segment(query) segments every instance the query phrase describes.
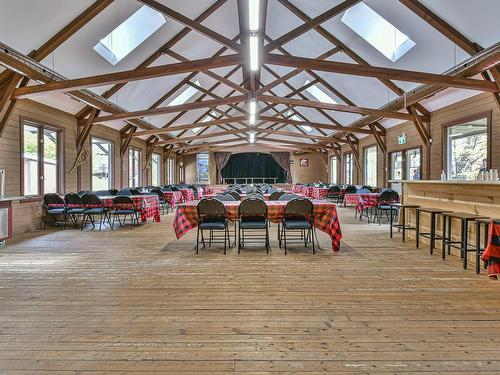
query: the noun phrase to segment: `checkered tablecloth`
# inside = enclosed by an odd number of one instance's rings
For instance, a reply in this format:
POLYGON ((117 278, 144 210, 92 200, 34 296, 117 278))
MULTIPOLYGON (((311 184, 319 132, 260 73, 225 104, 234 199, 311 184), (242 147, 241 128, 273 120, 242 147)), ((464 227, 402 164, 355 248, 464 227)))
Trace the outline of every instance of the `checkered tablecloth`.
POLYGON ((203 189, 203 194, 205 195, 209 194, 213 194, 213 188, 210 186, 204 186, 203 189))
POLYGON ((326 199, 328 192, 328 188, 320 188, 317 187, 313 188, 313 196, 311 196, 315 199, 320 200, 326 199))
MULTIPOLYGON (((152 218, 156 223, 161 221, 159 201, 158 197, 155 193, 155 195, 137 195, 131 196, 132 200, 133 200, 135 209, 140 209, 141 217, 141 222, 146 222, 148 218, 152 218)), ((104 197, 99 197, 103 203, 104 207, 109 208, 113 208, 113 200, 116 196, 102 196, 104 197)))
POLYGON ((304 186, 302 185, 293 185, 292 188, 292 193, 296 193, 301 194, 303 193, 303 190, 304 186))
POLYGON ((192 189, 180 189, 180 190, 182 193, 185 202, 186 201, 191 201, 195 200, 195 198, 194 193, 192 189))
POLYGON ((163 192, 165 199, 166 202, 172 209, 176 207, 178 204, 183 202, 184 200, 183 196, 181 191, 166 191, 164 192, 163 192))
POLYGON ((377 207, 378 203, 383 204, 396 203, 400 200, 399 199, 393 202, 379 202, 378 198, 379 194, 377 193, 373 193, 369 194, 358 194, 359 198, 356 204, 356 210, 357 212, 361 212, 366 209, 374 207, 377 207))
MULTIPOLYGON (((342 236, 340 225, 335 204, 328 202, 320 201, 313 201, 314 207, 313 213, 314 221, 314 227, 328 234, 332 241, 332 249, 335 253, 340 250, 340 243, 342 236)), ((197 202, 187 202, 178 206, 173 223, 174 230, 178 239, 185 235, 188 231, 196 227, 198 222, 197 211, 197 202)), ((280 222, 284 216, 285 206, 287 202, 277 201, 267 201, 268 211, 268 219, 272 222, 280 222)), ((226 209, 227 216, 230 221, 236 221, 238 217, 238 213, 239 201, 223 202, 226 209)))

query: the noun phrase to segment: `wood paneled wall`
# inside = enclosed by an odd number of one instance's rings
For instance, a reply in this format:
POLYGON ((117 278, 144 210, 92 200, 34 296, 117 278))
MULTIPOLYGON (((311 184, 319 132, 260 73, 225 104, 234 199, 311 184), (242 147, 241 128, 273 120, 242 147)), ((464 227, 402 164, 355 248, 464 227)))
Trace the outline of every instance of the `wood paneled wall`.
MULTIPOLYGON (((442 129, 444 125, 478 114, 491 113, 491 142, 492 146, 491 159, 491 168, 500 169, 500 149, 494 145, 500 143, 500 111, 492 95, 487 93, 483 93, 472 97, 435 111, 431 113, 430 128, 433 141, 429 151, 424 147, 420 137, 413 123, 407 122, 388 129, 386 135, 387 155, 383 155, 378 147, 378 178, 379 186, 387 186, 387 182, 390 178, 389 153, 401 150, 422 147, 422 171, 424 179, 440 179, 440 175, 443 168, 442 162, 443 158, 442 129), (403 145, 397 144, 397 137, 403 133, 407 135, 407 143, 403 145)), ((362 168, 364 168, 363 157, 363 147, 377 143, 372 135, 359 140, 360 159, 362 168)), ((342 159, 339 164, 339 182, 344 183, 344 164, 343 155, 351 151, 349 145, 343 145, 341 150, 342 154, 342 159)), ((363 173, 354 173, 354 183, 364 184, 363 173)), ((336 156, 331 151, 328 156, 336 156)))

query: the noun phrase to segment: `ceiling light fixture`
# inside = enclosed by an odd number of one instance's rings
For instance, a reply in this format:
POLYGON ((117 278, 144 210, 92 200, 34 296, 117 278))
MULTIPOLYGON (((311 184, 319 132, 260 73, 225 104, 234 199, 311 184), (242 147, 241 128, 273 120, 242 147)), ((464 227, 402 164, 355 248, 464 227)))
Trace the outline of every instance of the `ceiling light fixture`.
POLYGON ((251 126, 255 125, 256 120, 255 115, 250 114, 249 118, 249 122, 251 126))
POLYGON ((249 0, 249 28, 251 31, 255 31, 259 29, 259 0, 249 0))
POLYGON ((251 34, 249 38, 250 56, 250 69, 253 71, 257 71, 259 67, 259 58, 258 54, 259 46, 259 40, 257 34, 251 34))
POLYGON ((255 99, 251 99, 249 103, 249 111, 250 115, 255 115, 256 113, 256 103, 255 99))
POLYGON ((255 131, 254 133, 253 131, 249 133, 249 142, 251 143, 255 143, 255 131))

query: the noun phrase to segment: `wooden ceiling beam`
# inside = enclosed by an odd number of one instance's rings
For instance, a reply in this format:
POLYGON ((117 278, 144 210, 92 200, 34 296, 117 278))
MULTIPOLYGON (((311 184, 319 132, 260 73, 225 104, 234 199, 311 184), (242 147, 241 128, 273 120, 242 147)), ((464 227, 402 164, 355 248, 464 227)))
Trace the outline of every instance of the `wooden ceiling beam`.
POLYGON ((229 135, 233 135, 241 133, 246 132, 249 130, 247 129, 234 129, 236 130, 231 130, 206 134, 180 138, 181 139, 175 139, 163 141, 160 142, 156 145, 161 146, 171 144, 181 143, 183 142, 203 139, 219 137, 229 135))
POLYGON ((163 14, 169 18, 174 20, 193 30, 234 51, 238 53, 240 50, 240 46, 239 44, 209 28, 204 26, 200 23, 195 21, 172 9, 154 0, 137 0, 140 2, 150 7, 163 14))
MULTIPOLYGON (((192 29, 188 27, 184 27, 180 32, 175 35, 168 41, 147 58, 140 63, 136 68, 137 69, 145 68, 157 60, 163 53, 163 51, 171 48, 177 43, 181 41, 192 29)), ((209 7, 197 17, 193 21, 200 23, 202 22, 216 11, 228 1, 226 0, 217 0, 209 7)), ((109 98, 125 86, 127 82, 116 84, 101 95, 105 98, 109 98)), ((86 106, 75 115, 76 118, 81 119, 88 115, 92 107, 86 106)), ((221 52, 215 56, 221 54, 228 49, 224 47, 221 52)))
POLYGON ((279 47, 304 34, 310 30, 332 18, 336 16, 359 2, 361 0, 345 0, 340 4, 313 18, 308 20, 301 25, 295 28, 290 31, 279 37, 271 43, 265 46, 265 51, 270 52, 279 47))
POLYGON ((396 112, 360 107, 351 106, 340 104, 323 103, 323 102, 289 98, 277 97, 266 95, 260 95, 256 98, 259 100, 275 103, 289 105, 323 109, 349 113, 354 113, 364 115, 376 115, 382 117, 399 119, 409 121, 413 121, 413 115, 406 113, 396 112))
POLYGON ((147 79, 167 76, 190 72, 237 65, 241 63, 241 57, 238 55, 228 55, 216 57, 196 60, 150 67, 139 69, 99 75, 80 78, 57 81, 17 89, 14 93, 14 98, 26 98, 35 95, 50 92, 66 92, 86 88, 147 79))
POLYGON ((447 87, 453 87, 469 89, 478 91, 497 92, 498 88, 494 83, 476 79, 459 77, 439 74, 411 71, 391 68, 366 66, 355 64, 313 59, 298 57, 273 54, 263 55, 263 62, 267 64, 297 68, 314 70, 367 77, 383 78, 420 83, 425 83, 447 87))
POLYGON ((188 110, 203 108, 210 108, 225 105, 248 101, 248 97, 244 95, 239 95, 226 98, 187 103, 179 105, 170 106, 154 108, 143 110, 134 111, 111 115, 98 117, 93 122, 102 122, 118 120, 122 120, 145 117, 148 116, 156 116, 188 110))
POLYGON ((137 132, 134 135, 134 137, 138 137, 148 135, 156 135, 183 130, 187 130, 195 128, 206 128, 211 127, 217 125, 233 123, 246 120, 246 116, 241 116, 239 117, 225 118, 217 119, 212 121, 202 122, 197 122, 189 124, 179 125, 166 128, 160 128, 137 132))

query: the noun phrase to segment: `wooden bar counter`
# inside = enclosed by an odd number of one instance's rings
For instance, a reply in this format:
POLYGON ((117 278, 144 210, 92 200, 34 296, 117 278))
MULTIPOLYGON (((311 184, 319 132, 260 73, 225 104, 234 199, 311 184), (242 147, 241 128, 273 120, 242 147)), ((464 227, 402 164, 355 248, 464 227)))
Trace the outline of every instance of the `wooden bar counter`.
MULTIPOLYGON (((399 182, 402 184, 402 202, 408 204, 413 204, 427 208, 437 208, 444 209, 448 211, 469 213, 494 218, 500 218, 500 182, 486 181, 457 181, 423 180, 415 181, 406 180, 402 181, 390 181, 394 183, 399 182)), ((421 215, 421 230, 428 231, 429 227, 429 221, 427 215, 421 215)), ((475 240, 475 225, 469 225, 469 243, 473 244, 475 240)), ((458 223, 454 223, 453 228, 453 236, 459 239, 460 229, 458 223)), ((409 213, 409 220, 411 224, 415 225, 415 211, 409 213)), ((442 223, 441 218, 438 218, 436 231, 441 234, 442 223)), ((421 248, 428 248, 430 242, 423 237, 421 248)), ((476 263, 473 254, 469 252, 469 262, 476 263)), ((441 248, 441 241, 436 241, 437 252, 439 253, 441 248)), ((411 230, 408 234, 410 238, 415 238, 415 232, 411 230)), ((453 255, 459 255, 459 250, 452 250, 453 255)))

